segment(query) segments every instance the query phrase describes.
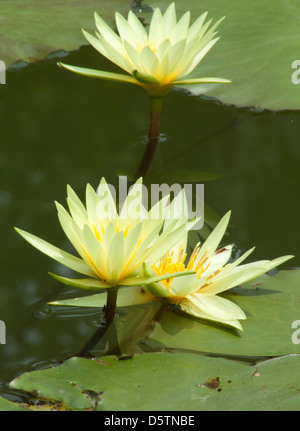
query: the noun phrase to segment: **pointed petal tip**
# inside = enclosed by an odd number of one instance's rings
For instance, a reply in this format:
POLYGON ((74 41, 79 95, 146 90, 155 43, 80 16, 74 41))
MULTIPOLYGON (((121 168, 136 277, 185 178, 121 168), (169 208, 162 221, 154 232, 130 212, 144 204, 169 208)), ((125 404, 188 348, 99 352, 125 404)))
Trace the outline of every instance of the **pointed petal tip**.
POLYGON ((59 202, 55 200, 54 203, 58 211, 59 211, 59 210, 62 206, 59 202))
POLYGON ((91 36, 86 30, 82 29, 81 30, 85 37, 87 35, 90 36, 91 36))
POLYGON ((224 224, 228 225, 231 215, 231 210, 229 210, 222 218, 219 223, 223 222, 224 224))
POLYGON ((283 262, 284 262, 291 259, 295 257, 294 255, 284 255, 286 256, 282 256, 282 258, 283 262))
POLYGON ((50 302, 46 303, 49 305, 59 305, 59 301, 52 301, 50 302))
POLYGON ((69 69, 69 68, 73 66, 60 62, 57 62, 57 65, 61 68, 69 69))

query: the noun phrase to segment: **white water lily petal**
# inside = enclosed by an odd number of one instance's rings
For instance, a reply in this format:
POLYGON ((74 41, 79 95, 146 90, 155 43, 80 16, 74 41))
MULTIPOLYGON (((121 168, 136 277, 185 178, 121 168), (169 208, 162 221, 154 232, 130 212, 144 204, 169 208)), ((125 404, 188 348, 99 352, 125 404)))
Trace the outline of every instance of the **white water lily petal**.
MULTIPOLYGON (((153 302, 154 298, 144 288, 140 288, 135 286, 131 287, 130 286, 125 288, 119 288, 118 292, 117 301, 117 307, 122 307, 145 304, 153 302)), ((88 307, 102 308, 106 305, 107 297, 106 293, 103 292, 81 297, 65 299, 56 301, 49 302, 48 305, 65 306, 88 307)))
POLYGON ((204 312, 216 319, 218 318, 222 320, 235 320, 246 319, 245 313, 243 312, 241 308, 231 301, 216 295, 212 296, 205 295, 205 294, 196 293, 186 296, 190 303, 194 304, 194 306, 199 308, 199 310, 204 312))
POLYGON ((169 50, 166 54, 168 57, 169 66, 170 72, 170 76, 175 78, 176 77, 181 73, 181 69, 180 67, 181 63, 178 63, 178 59, 181 59, 183 55, 186 45, 186 40, 184 39, 175 43, 169 50))
POLYGON ((76 194, 70 186, 68 184, 67 189, 67 201, 69 209, 73 219, 78 225, 78 226, 82 227, 87 217, 87 212, 84 206, 76 194))
POLYGON ((81 239, 82 243, 85 247, 85 253, 89 260, 91 266, 95 274, 102 279, 106 279, 105 275, 107 271, 106 258, 107 253, 105 248, 103 244, 99 241, 90 225, 86 224, 85 223, 82 233, 81 239))
POLYGON ((181 310, 198 318, 216 321, 242 329, 241 325, 238 320, 246 318, 243 311, 232 302, 216 295, 265 273, 294 256, 283 256, 272 261, 264 260, 238 266, 250 255, 254 248, 249 250, 232 263, 227 263, 231 255, 232 245, 216 250, 226 230, 229 221, 230 211, 222 219, 201 247, 197 243, 188 261, 186 261, 186 236, 181 238, 179 242, 152 266, 153 271, 158 275, 169 275, 166 279, 147 287, 150 293, 164 301, 179 305, 181 310), (175 271, 182 272, 187 270, 194 270, 196 274, 181 278, 172 278, 171 274, 175 271))
POLYGON ((99 201, 96 208, 97 216, 100 220, 106 222, 105 226, 112 220, 118 220, 118 215, 116 207, 116 196, 113 196, 110 188, 104 179, 102 179, 98 187, 96 192, 98 197, 99 197, 99 201))
MULTIPOLYGON (((130 189, 127 199, 128 206, 134 205, 135 215, 123 211, 121 220, 116 209, 115 197, 112 188, 102 179, 96 193, 88 183, 86 190, 86 208, 82 203, 74 191, 69 186, 67 199, 70 213, 58 203, 56 203, 60 223, 66 235, 80 256, 80 258, 73 256, 26 232, 16 229, 27 241, 52 258, 78 272, 98 280, 98 283, 83 279, 60 279, 65 283, 82 288, 88 288, 106 286, 126 286, 153 283, 169 278, 166 274, 150 276, 144 276, 144 262, 153 262, 162 257, 165 252, 183 237, 192 225, 188 222, 181 221, 179 227, 176 220, 163 230, 164 216, 168 209, 169 195, 164 197, 160 202, 156 202, 153 208, 148 211, 142 204, 142 195, 143 185, 141 179, 130 189), (157 219, 147 218, 158 213, 161 218, 157 219)), ((172 276, 173 278, 189 274, 185 271, 183 275, 177 271, 172 276)))
POLYGON ((99 15, 95 12, 94 16, 96 25, 99 32, 102 37, 107 40, 107 42, 114 46, 121 54, 122 50, 122 42, 120 38, 99 15))
POLYGON ((149 45, 151 49, 156 51, 161 43, 166 39, 165 29, 163 24, 163 20, 161 12, 159 8, 155 8, 150 24, 149 31, 149 35, 148 39, 149 45))
POLYGON ((59 221, 63 230, 67 237, 78 253, 86 263, 89 266, 90 261, 86 254, 85 247, 84 249, 83 243, 82 232, 68 213, 60 204, 56 203, 58 211, 58 215, 59 221), (80 233, 78 237, 78 229, 80 233))
POLYGON ((205 83, 231 83, 231 81, 226 79, 210 77, 206 77, 204 78, 200 78, 177 80, 174 81, 174 85, 180 85, 178 86, 185 85, 189 85, 205 83))
POLYGON ((242 331, 243 330, 242 326, 238 320, 225 320, 227 319, 222 320, 221 318, 215 317, 198 308, 198 304, 195 304, 191 302, 181 303, 181 310, 192 316, 197 318, 219 323, 231 326, 238 329, 242 331))
POLYGON ((215 280, 207 286, 201 288, 201 292, 210 295, 215 295, 231 288, 242 284, 257 277, 262 274, 267 272, 288 260, 294 256, 288 255, 275 259, 272 261, 268 261, 254 262, 250 264, 240 266, 233 269, 232 272, 228 271, 222 278, 220 274, 217 280, 215 280))
POLYGON ((154 71, 158 68, 159 64, 158 58, 157 58, 155 54, 149 46, 145 46, 141 52, 140 56, 141 60, 142 68, 142 72, 143 72, 149 75, 152 75, 154 71))
POLYGON ((163 16, 163 24, 165 28, 166 39, 167 38, 169 38, 169 36, 176 25, 177 20, 176 15, 175 3, 173 1, 168 7, 165 12, 163 16))
POLYGON ((84 35, 93 47, 104 56, 128 73, 127 80, 123 75, 69 66, 62 64, 68 70, 88 76, 123 82, 134 83, 143 87, 150 97, 162 97, 167 94, 174 85, 189 85, 201 83, 229 83, 227 79, 209 78, 194 78, 182 83, 199 63, 219 38, 213 38, 218 34, 215 30, 220 23, 221 19, 211 26, 211 19, 205 23, 207 12, 203 13, 190 25, 190 11, 185 12, 177 21, 175 2, 171 2, 163 15, 159 8, 155 8, 148 28, 145 28, 136 15, 130 9, 127 20, 116 11, 115 18, 116 24, 119 35, 108 26, 101 17, 95 14, 96 26, 99 32, 96 37, 84 31, 84 35))
POLYGON ((187 40, 189 41, 195 38, 197 38, 201 37, 201 33, 199 36, 199 32, 202 30, 204 22, 208 14, 208 12, 206 11, 199 16, 190 27, 188 31, 187 40))
MULTIPOLYGON (((169 278, 188 277, 189 275, 193 275, 196 274, 191 271, 186 271, 182 272, 175 272, 170 274, 158 275, 139 277, 126 278, 122 283, 123 286, 133 286, 144 285, 153 284, 165 279, 169 278)), ((157 290, 158 296, 162 296, 160 290, 157 290)))
POLYGON ((134 13, 130 10, 128 14, 128 23, 134 32, 138 39, 140 48, 142 49, 146 44, 148 39, 148 35, 144 27, 140 21, 134 13))
POLYGON ((36 236, 17 228, 14 229, 27 241, 32 245, 58 262, 67 267, 75 271, 89 276, 94 277, 95 275, 88 265, 81 259, 66 252, 41 239, 36 236))
MULTIPOLYGON (((208 29, 205 29, 205 37, 203 37, 203 42, 204 40, 206 44, 209 40, 208 38, 210 38, 210 39, 219 32, 214 31, 217 29, 217 28, 225 18, 225 16, 224 16, 221 18, 213 25, 208 29)), ((202 35, 201 36, 202 38, 202 35)))
POLYGON ((110 222, 107 226, 105 230, 103 235, 102 242, 103 248, 106 250, 107 254, 110 247, 111 242, 116 234, 116 230, 115 225, 113 222, 110 222))
POLYGON ((134 67, 132 68, 131 73, 135 70, 140 70, 142 66, 141 65, 141 59, 140 52, 138 52, 134 47, 133 49, 132 45, 125 40, 124 43, 124 47, 126 52, 132 63, 134 67))
POLYGON ((186 195, 184 189, 181 189, 171 202, 166 213, 166 220, 164 228, 166 230, 169 226, 171 224, 175 224, 173 223, 177 221, 177 226, 178 226, 188 220, 188 204, 186 195))
POLYGON ((127 40, 126 41, 136 48, 138 47, 139 40, 135 32, 126 20, 120 13, 116 12, 115 17, 116 23, 118 30, 120 36, 123 41, 127 40))
POLYGON ((116 49, 115 45, 111 45, 109 41, 98 34, 98 38, 84 31, 82 32, 86 38, 94 48, 111 61, 113 62, 126 71, 130 73, 132 69, 132 64, 127 57, 123 55, 123 53, 116 49))
POLYGON ((190 21, 190 13, 188 10, 180 19, 177 23, 176 25, 173 29, 170 35, 170 38, 172 42, 172 44, 176 44, 179 41, 187 38, 188 29, 190 21))
POLYGON ((111 60, 124 70, 129 73, 132 73, 132 70, 134 70, 134 65, 129 56, 128 55, 124 55, 125 51, 124 47, 121 53, 105 39, 101 37, 101 42, 106 51, 112 60, 111 60))
POLYGON ((141 235, 143 228, 143 224, 144 223, 140 222, 130 231, 124 239, 124 263, 127 264, 129 260, 131 260, 132 256, 138 245, 141 239, 141 235))
POLYGON ((213 274, 219 269, 226 265, 231 256, 232 249, 233 245, 228 245, 215 253, 205 264, 207 267, 203 274, 204 277, 207 277, 213 274))
POLYGON ((88 290, 106 289, 111 287, 108 283, 104 282, 97 279, 90 278, 80 279, 75 279, 64 277, 51 273, 48 274, 51 276, 64 284, 78 288, 88 290))
POLYGON ((111 283, 118 282, 123 269, 124 259, 124 237, 123 232, 118 232, 113 238, 110 244, 107 256, 108 276, 111 283))
POLYGON ((165 219, 166 218, 167 208, 168 203, 170 199, 169 195, 167 195, 157 202, 156 203, 151 201, 152 206, 148 212, 147 216, 146 217, 149 221, 152 220, 156 221, 156 220, 160 221, 165 219))
POLYGON ((97 194, 93 188, 90 184, 87 184, 86 191, 86 204, 87 216, 88 220, 95 230, 99 234, 99 238, 102 238, 102 226, 99 219, 97 215, 97 207, 99 202, 99 198, 97 194))
MULTIPOLYGON (((242 263, 250 254, 254 251, 255 247, 253 247, 244 253, 237 259, 233 262, 226 266, 230 269, 230 270, 236 267, 242 263)), ((223 269, 226 270, 227 270, 227 268, 223 269)))
POLYGON ((127 265, 126 270, 126 274, 128 274, 132 272, 137 270, 137 268, 142 268, 142 266, 145 261, 145 257, 151 254, 153 251, 151 244, 155 244, 155 242, 158 238, 160 229, 157 228, 156 231, 154 231, 138 246, 136 252, 135 250, 134 258, 127 265))
POLYGON ((160 68, 163 69, 163 60, 166 55, 168 58, 168 54, 171 48, 171 43, 169 39, 165 39, 159 46, 155 53, 160 63, 160 68))
POLYGON ((187 226, 184 224, 165 236, 164 231, 157 240, 155 245, 155 249, 150 253, 146 254, 145 264, 148 266, 154 265, 160 258, 162 256, 166 254, 186 233, 187 226))
POLYGON ((120 82, 124 82, 134 84, 139 84, 138 81, 131 76, 127 75, 109 72, 101 71, 98 70, 79 67, 69 65, 59 62, 58 64, 66 69, 81 75, 98 78, 111 81, 120 82))
POLYGON ((230 211, 226 213, 226 214, 221 220, 201 247, 199 252, 195 260, 195 265, 205 256, 210 257, 214 254, 221 240, 224 235, 228 225, 230 217, 231 212, 230 211))
POLYGON ((207 44, 195 57, 190 66, 186 69, 185 74, 185 76, 189 74, 193 71, 203 58, 215 44, 219 39, 220 38, 216 38, 207 43, 207 44))
POLYGON ((173 73, 174 78, 172 81, 173 84, 177 81, 181 80, 181 78, 185 77, 185 72, 186 70, 197 53, 197 47, 199 42, 198 39, 194 39, 190 41, 184 40, 185 44, 184 49, 181 55, 181 59, 180 64, 177 60, 175 55, 173 58, 173 63, 172 65, 173 69, 170 69, 170 73, 173 73), (174 73, 176 70, 176 74, 174 73))
POLYGON ((181 297, 189 295, 197 290, 198 284, 198 278, 196 274, 195 273, 193 274, 187 275, 183 277, 178 277, 174 278, 170 284, 170 291, 173 296, 181 296, 181 297))
POLYGON ((143 201, 143 186, 142 181, 140 178, 129 190, 126 198, 122 206, 120 213, 120 221, 128 219, 133 220, 140 220, 143 216, 147 216, 144 210, 143 201))

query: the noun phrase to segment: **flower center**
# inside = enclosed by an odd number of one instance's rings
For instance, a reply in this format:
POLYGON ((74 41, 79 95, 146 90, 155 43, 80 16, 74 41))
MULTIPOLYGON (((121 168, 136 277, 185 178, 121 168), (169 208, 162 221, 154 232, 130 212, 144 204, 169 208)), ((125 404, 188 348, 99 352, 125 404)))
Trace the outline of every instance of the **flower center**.
MULTIPOLYGON (((205 252, 199 261, 195 264, 196 259, 199 251, 199 242, 195 247, 191 255, 187 264, 185 264, 185 260, 187 255, 184 251, 184 247, 182 243, 181 245, 178 254, 177 260, 174 261, 174 251, 170 252, 163 256, 157 264, 153 266, 153 268, 157 275, 164 275, 178 272, 189 271, 195 271, 199 280, 201 275, 206 271, 210 264, 211 263, 207 263, 208 257, 207 251, 205 252)), ((161 280, 170 291, 170 284, 175 277, 161 280)))
MULTIPOLYGON (((157 264, 153 266, 153 268, 157 275, 163 275, 175 273, 179 272, 195 270, 199 279, 205 269, 197 263, 197 272, 194 268, 194 264, 199 250, 199 244, 196 245, 187 264, 185 264, 185 260, 187 255, 184 251, 184 247, 182 243, 178 253, 178 258, 174 261, 174 250, 170 252, 163 256, 157 264)), ((169 289, 170 284, 175 277, 162 280, 166 287, 169 289)), ((199 262, 202 263, 203 259, 199 262)))

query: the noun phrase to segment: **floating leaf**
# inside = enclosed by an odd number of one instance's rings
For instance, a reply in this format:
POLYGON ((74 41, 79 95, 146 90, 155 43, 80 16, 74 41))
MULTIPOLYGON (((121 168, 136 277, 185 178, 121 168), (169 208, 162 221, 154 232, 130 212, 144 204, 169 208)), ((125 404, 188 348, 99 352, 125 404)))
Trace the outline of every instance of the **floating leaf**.
POLYGON ((19 60, 34 61, 41 59, 52 52, 59 50, 63 50, 68 51, 76 49, 80 46, 87 43, 81 31, 82 28, 89 31, 95 31, 93 12, 97 11, 100 16, 112 23, 114 22, 114 14, 117 9, 121 13, 127 13, 129 9, 130 3, 119 0, 91 0, 87 1, 79 0, 73 0, 66 2, 53 2, 53 0, 43 0, 42 4, 39 0, 10 0, 12 1, 1 1, 1 14, 0 59, 5 62, 7 66, 19 60))
POLYGON ((295 331, 292 327, 292 323, 300 318, 300 269, 290 271, 281 271, 276 276, 263 275, 239 287, 233 289, 227 294, 222 295, 234 302, 243 309, 248 319, 242 322, 244 331, 240 332, 227 328, 199 321, 191 320, 184 316, 173 313, 164 312, 154 332, 148 340, 149 347, 156 348, 172 348, 189 349, 223 355, 236 355, 249 357, 254 356, 276 356, 294 353, 300 353, 300 344, 293 344, 292 335, 295 331))
MULTIPOLYGON (((209 76, 220 76, 232 80, 231 84, 224 85, 210 84, 189 86, 189 90, 194 94, 205 94, 219 99, 226 104, 233 104, 241 106, 255 106, 274 110, 285 109, 300 109, 299 88, 291 82, 292 74, 298 70, 292 69, 292 63, 299 58, 300 46, 299 29, 300 9, 298 3, 279 0, 253 0, 249 3, 238 0, 187 0, 176 4, 178 15, 183 14, 186 10, 190 10, 194 19, 204 11, 208 11, 208 17, 217 20, 222 17, 226 17, 218 29, 218 34, 221 38, 209 53, 200 63, 190 77, 209 76)), ((157 6, 165 10, 171 1, 165 0, 155 0, 147 2, 153 7, 157 6)))
POLYGON ((104 357, 96 359, 71 358, 59 366, 23 374, 11 382, 11 387, 32 393, 45 400, 55 400, 56 404, 60 403, 70 410, 145 411, 169 411, 264 410, 298 410, 300 399, 300 380, 299 375, 300 355, 293 355, 269 360, 253 366, 221 358, 213 358, 187 353, 148 353, 128 358, 104 357))

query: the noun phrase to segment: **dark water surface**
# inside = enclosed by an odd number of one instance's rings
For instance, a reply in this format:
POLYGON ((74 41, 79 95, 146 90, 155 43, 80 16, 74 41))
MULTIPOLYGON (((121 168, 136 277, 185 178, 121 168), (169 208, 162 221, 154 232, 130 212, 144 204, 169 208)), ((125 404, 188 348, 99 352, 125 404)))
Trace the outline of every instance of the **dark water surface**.
MULTIPOLYGON (((76 75, 57 67, 58 57, 53 57, 22 68, 15 66, 8 71, 6 85, 0 86, 0 128, 1 132, 0 163, 0 215, 1 243, 0 320, 5 321, 7 334, 6 345, 0 345, 0 381, 5 383, 19 373, 51 361, 57 361, 76 353, 94 331, 101 318, 95 310, 51 309, 44 304, 68 289, 48 276, 47 271, 68 275, 68 271, 29 245, 12 228, 16 226, 33 233, 66 250, 72 251, 59 225, 54 199, 65 205, 66 185, 70 184, 83 200, 87 181, 95 187, 103 175, 109 183, 117 184, 117 172, 134 172, 143 153, 149 120, 148 99, 142 90, 136 86, 112 83, 76 75)), ((170 93, 164 100, 162 123, 163 138, 153 164, 155 169, 167 172, 178 170, 209 171, 223 174, 221 179, 205 183, 205 202, 221 216, 231 208, 232 214, 229 242, 235 242, 240 249, 256 248, 249 261, 274 258, 286 254, 295 254, 295 258, 280 268, 299 267, 300 259, 299 223, 300 205, 299 193, 300 129, 300 112, 274 112, 225 106, 214 100, 193 97, 182 91, 177 90, 170 93)), ((91 48, 84 47, 61 59, 66 63, 112 71, 116 69, 91 48)))

